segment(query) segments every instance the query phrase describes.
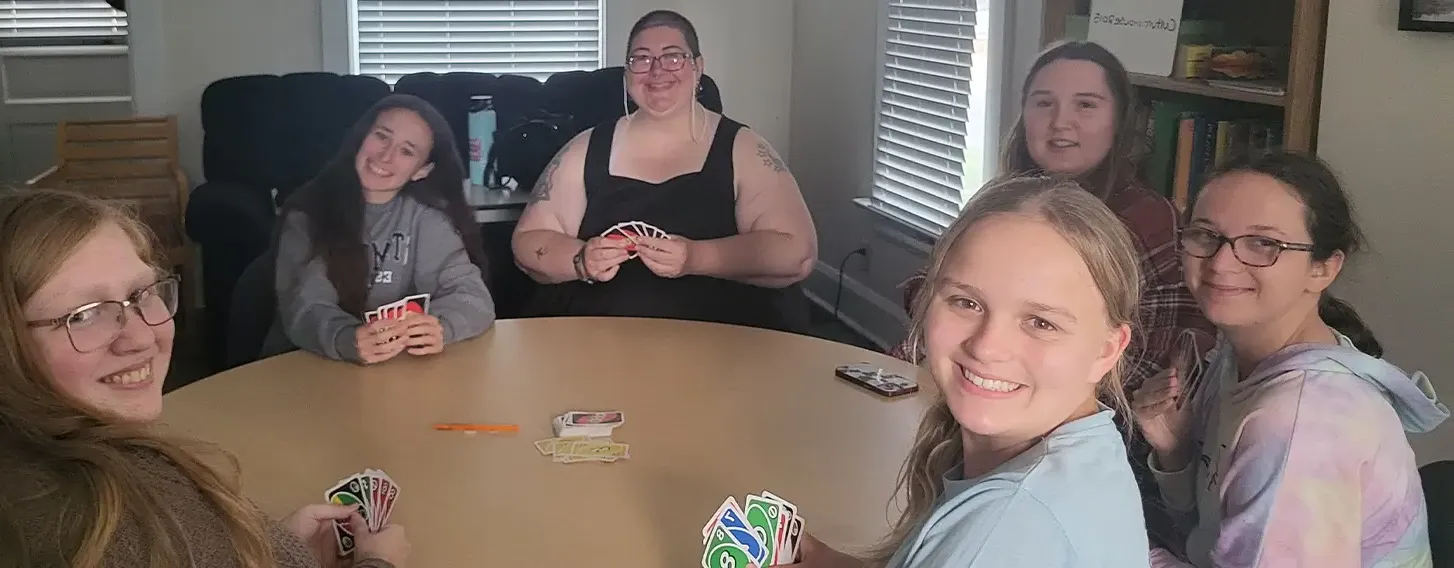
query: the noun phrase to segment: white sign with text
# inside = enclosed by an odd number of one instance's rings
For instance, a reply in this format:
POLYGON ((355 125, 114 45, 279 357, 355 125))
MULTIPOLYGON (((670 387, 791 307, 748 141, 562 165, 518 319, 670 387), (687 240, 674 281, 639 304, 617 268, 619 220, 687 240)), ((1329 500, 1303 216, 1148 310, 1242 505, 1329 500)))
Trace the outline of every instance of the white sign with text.
POLYGON ((1106 46, 1130 72, 1169 77, 1173 70, 1183 4, 1183 0, 1092 0, 1087 40, 1106 46))

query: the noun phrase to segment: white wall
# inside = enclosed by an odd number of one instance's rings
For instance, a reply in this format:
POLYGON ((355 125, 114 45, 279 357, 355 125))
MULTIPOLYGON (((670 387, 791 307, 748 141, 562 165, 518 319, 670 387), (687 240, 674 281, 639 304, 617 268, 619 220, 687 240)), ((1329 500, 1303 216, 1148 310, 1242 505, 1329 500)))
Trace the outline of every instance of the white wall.
MULTIPOLYGON (((199 113, 201 92, 213 81, 230 76, 260 73, 276 74, 325 70, 325 51, 337 48, 337 42, 325 47, 323 37, 347 37, 333 28, 325 35, 324 23, 338 21, 329 10, 341 10, 345 0, 131 0, 129 12, 133 58, 134 100, 139 114, 171 113, 179 115, 183 164, 193 182, 202 182, 201 157, 202 136, 199 113)), ((697 25, 708 72, 720 85, 728 115, 754 127, 785 154, 789 145, 788 116, 791 64, 792 0, 606 0, 603 57, 607 65, 616 65, 624 57, 626 36, 631 25, 643 13, 656 8, 677 9, 697 25)), ((329 64, 337 59, 329 52, 329 64)))
MULTIPOLYGON (((1355 259, 1335 289, 1363 315, 1388 350, 1389 359, 1407 369, 1425 370, 1446 401, 1454 401, 1454 360, 1449 359, 1449 324, 1454 321, 1454 305, 1448 293, 1440 291, 1454 275, 1454 225, 1449 222, 1454 206, 1448 163, 1454 147, 1448 136, 1454 129, 1454 76, 1447 72, 1454 57, 1454 34, 1397 31, 1398 0, 1333 1, 1329 10, 1318 153, 1340 172, 1354 200, 1362 226, 1371 242, 1371 253, 1355 259)), ((1454 424, 1447 423, 1433 433, 1413 440, 1422 462, 1454 458, 1454 424)))

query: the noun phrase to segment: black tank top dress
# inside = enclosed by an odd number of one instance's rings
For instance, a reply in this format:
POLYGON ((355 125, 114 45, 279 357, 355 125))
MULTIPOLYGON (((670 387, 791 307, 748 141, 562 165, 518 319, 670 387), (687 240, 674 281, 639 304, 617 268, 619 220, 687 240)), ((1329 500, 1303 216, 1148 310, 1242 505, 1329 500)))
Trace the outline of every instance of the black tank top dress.
MULTIPOLYGON (((639 258, 623 262, 613 280, 589 284, 578 280, 539 287, 526 311, 528 316, 618 316, 667 318, 725 323, 800 333, 806 332, 808 307, 800 286, 769 288, 713 277, 690 275, 672 279, 654 275, 639 258)), ((596 126, 590 137, 584 165, 584 177, 587 205, 577 237, 586 241, 620 222, 639 221, 698 242, 738 235, 734 185, 733 144, 742 125, 723 116, 718 125, 702 169, 655 183, 610 174, 609 167, 616 121, 596 126)))

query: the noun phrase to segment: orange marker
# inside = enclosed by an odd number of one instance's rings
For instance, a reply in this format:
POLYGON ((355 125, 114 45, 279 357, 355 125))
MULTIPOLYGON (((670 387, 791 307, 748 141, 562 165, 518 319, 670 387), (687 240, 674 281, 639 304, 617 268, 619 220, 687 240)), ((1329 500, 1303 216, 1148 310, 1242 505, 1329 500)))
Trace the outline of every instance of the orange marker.
POLYGON ((486 432, 496 433, 497 432, 518 432, 520 426, 512 424, 464 424, 442 423, 433 425, 434 430, 445 431, 486 432))

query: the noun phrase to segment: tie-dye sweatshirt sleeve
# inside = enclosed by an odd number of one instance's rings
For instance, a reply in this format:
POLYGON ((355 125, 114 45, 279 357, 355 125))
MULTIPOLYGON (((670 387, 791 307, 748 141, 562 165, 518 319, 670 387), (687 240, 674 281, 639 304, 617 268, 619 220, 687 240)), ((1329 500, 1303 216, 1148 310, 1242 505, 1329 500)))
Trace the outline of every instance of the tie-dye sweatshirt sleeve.
MULTIPOLYGON (((1216 443, 1223 444, 1222 455, 1201 466, 1212 468, 1206 482, 1214 492, 1201 491, 1196 508, 1215 507, 1219 520, 1204 555, 1215 568, 1261 568, 1282 567, 1357 568, 1390 560, 1411 534, 1422 530, 1423 509, 1416 479, 1408 479, 1412 457, 1397 415, 1376 389, 1351 374, 1294 371, 1266 380, 1254 390, 1228 393, 1223 402, 1231 412, 1224 413, 1216 443)), ((1153 554, 1154 567, 1191 566, 1170 559, 1170 555, 1153 554)))

